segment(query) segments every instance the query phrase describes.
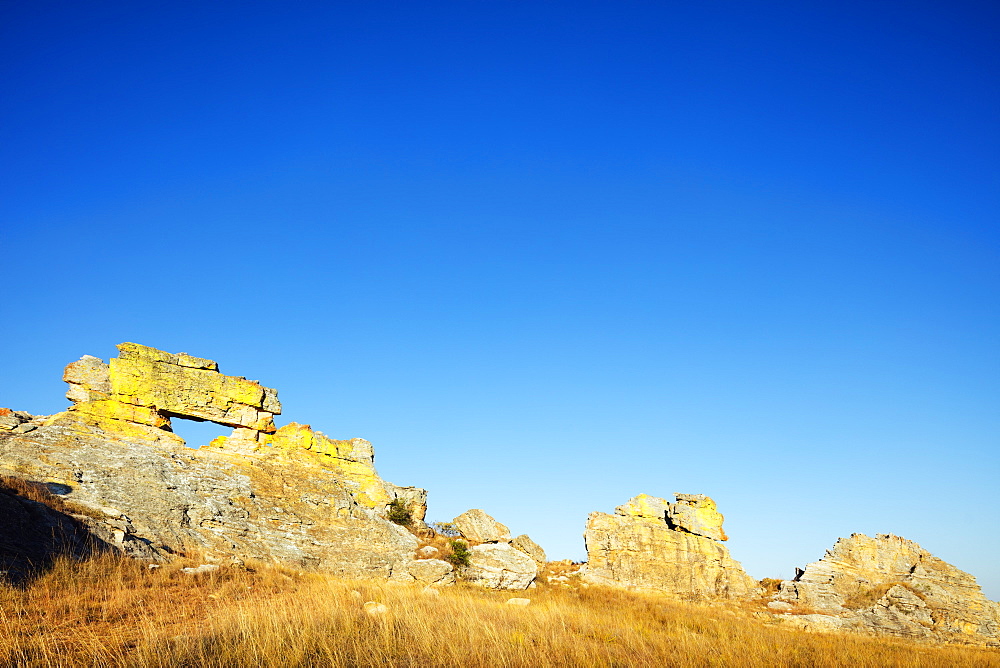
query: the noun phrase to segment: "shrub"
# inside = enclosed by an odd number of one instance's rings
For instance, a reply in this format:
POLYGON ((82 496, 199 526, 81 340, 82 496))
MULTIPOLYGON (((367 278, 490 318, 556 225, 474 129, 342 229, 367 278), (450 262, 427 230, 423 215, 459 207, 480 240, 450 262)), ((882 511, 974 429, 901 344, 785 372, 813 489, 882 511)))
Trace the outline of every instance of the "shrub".
POLYGON ((429 525, 439 534, 448 537, 458 537, 460 533, 454 523, 450 522, 434 522, 429 525))
POLYGON ((396 498, 389 504, 388 509, 387 518, 394 523, 403 526, 409 527, 412 523, 412 517, 410 509, 407 506, 405 500, 400 498, 396 498))
POLYGON ((449 541, 449 546, 451 550, 450 554, 445 556, 446 560, 456 567, 463 567, 468 566, 470 562, 471 552, 468 548, 468 545, 463 541, 455 539, 449 541))
POLYGON ((775 594, 779 591, 782 580, 774 578, 764 578, 758 582, 764 590, 764 596, 769 596, 775 594))

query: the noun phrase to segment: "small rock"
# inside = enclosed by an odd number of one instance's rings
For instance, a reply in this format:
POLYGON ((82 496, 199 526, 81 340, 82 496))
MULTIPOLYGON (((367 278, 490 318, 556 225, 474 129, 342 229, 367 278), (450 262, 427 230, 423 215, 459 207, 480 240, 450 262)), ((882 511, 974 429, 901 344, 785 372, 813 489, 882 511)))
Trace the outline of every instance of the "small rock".
POLYGON ((151 571, 161 568, 160 564, 151 563, 153 564, 148 564, 147 568, 151 571))
POLYGON ((362 596, 360 592, 356 590, 352 590, 350 593, 350 596, 352 599, 359 600, 363 597, 362 596))
POLYGON ((438 548, 429 545, 421 548, 416 552, 421 556, 428 557, 432 557, 438 554, 439 552, 438 548))
POLYGON ((181 571, 190 575, 208 573, 216 571, 220 568, 218 565, 210 564, 203 564, 196 567, 190 567, 182 568, 181 571))
POLYGON ((506 605, 525 606, 530 604, 531 600, 526 598, 511 598, 506 601, 506 605))
POLYGON ((367 614, 374 616, 383 615, 388 613, 388 609, 386 605, 372 601, 364 603, 364 609, 367 614))
POLYGON ((777 611, 786 611, 791 610, 794 606, 788 602, 782 601, 772 601, 767 604, 767 606, 769 609, 777 611))
POLYGON ((438 589, 431 586, 427 586, 421 590, 421 594, 426 596, 433 597, 440 597, 440 592, 438 589))

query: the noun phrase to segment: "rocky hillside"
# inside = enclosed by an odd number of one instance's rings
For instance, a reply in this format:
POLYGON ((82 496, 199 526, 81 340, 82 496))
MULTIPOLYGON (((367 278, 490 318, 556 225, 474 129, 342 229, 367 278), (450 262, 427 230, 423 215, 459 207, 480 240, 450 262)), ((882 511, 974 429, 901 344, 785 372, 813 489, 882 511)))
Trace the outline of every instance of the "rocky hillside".
MULTIPOLYGON (((214 564, 254 559, 323 571, 343 577, 442 586, 461 579, 491 589, 523 589, 533 586, 541 572, 555 573, 542 548, 526 535, 513 537, 507 527, 477 508, 456 517, 445 535, 434 534, 425 526, 426 490, 389 484, 376 473, 372 444, 362 439, 336 440, 303 424, 274 425, 281 408, 277 391, 242 377, 223 375, 214 361, 125 342, 109 363, 88 355, 65 367, 69 410, 46 417, 0 408, 0 559, 0 569, 7 580, 21 584, 61 553, 81 557, 108 550, 151 561, 168 561, 179 555, 196 556, 214 564), (232 433, 194 450, 172 431, 173 419, 206 420, 233 428, 232 433), (403 515, 413 531, 397 524, 403 515)), ((722 516, 711 497, 678 493, 674 502, 641 493, 610 513, 592 512, 586 526, 587 565, 567 564, 549 584, 600 585, 691 600, 749 601, 771 619, 811 630, 841 630, 881 633, 919 639, 997 646, 1000 629, 1000 606, 986 599, 973 577, 934 557, 913 542, 891 535, 842 538, 826 555, 764 598, 764 589, 728 554, 722 516)))

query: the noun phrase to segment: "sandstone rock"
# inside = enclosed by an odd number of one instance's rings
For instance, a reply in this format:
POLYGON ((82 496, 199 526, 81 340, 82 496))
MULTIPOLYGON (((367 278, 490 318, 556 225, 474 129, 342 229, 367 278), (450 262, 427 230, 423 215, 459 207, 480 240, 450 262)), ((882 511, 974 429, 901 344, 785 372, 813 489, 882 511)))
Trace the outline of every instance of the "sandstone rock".
POLYGON ((71 386, 66 396, 75 403, 70 410, 87 415, 91 423, 96 423, 105 431, 134 435, 138 433, 132 425, 141 425, 169 431, 171 417, 213 421, 224 425, 266 433, 274 432, 273 414, 281 413, 276 391, 244 378, 222 375, 215 362, 180 353, 176 355, 133 343, 123 343, 118 346, 119 356, 106 365, 102 360, 88 355, 66 367, 63 378, 71 386))
POLYGON ((506 605, 523 606, 528 606, 531 602, 531 600, 527 598, 511 598, 506 601, 506 605))
POLYGON ((64 370, 63 379, 70 386, 65 397, 75 403, 109 399, 111 392, 109 365, 98 358, 85 354, 81 359, 66 366, 64 370))
POLYGON ((34 416, 22 411, 15 411, 5 408, 0 408, 0 431, 10 431, 14 433, 26 433, 35 429, 40 425, 33 422, 34 416))
POLYGON ((646 494, 639 494, 615 509, 616 514, 631 517, 640 517, 658 520, 665 521, 670 504, 666 500, 646 494))
POLYGON ((509 529, 505 526, 483 511, 478 509, 471 509, 455 518, 453 523, 462 536, 473 543, 509 543, 511 539, 509 529))
MULTIPOLYGON (((185 355, 172 355, 133 344, 122 344, 122 357, 108 367, 109 398, 88 398, 69 411, 31 422, 40 426, 28 434, 0 430, 0 473, 42 482, 60 489, 62 497, 87 513, 73 516, 99 541, 129 555, 151 560, 167 559, 177 553, 210 552, 218 557, 251 558, 322 570, 350 579, 374 578, 413 581, 407 569, 418 543, 410 532, 384 519, 385 506, 401 488, 416 499, 425 498, 423 490, 398 487, 382 480, 374 469, 372 445, 363 439, 333 440, 305 425, 289 425, 269 435, 256 428, 280 410, 275 392, 254 382, 220 375, 214 362, 185 355), (237 424, 250 409, 257 412, 229 437, 222 437, 195 451, 189 448, 162 423, 177 415, 212 415, 237 424)), ((90 393, 104 392, 100 363, 85 359, 67 373, 67 377, 90 393)))
POLYGON ((417 550, 417 554, 423 557, 432 557, 439 554, 439 549, 433 546, 428 545, 421 548, 417 550))
POLYGON ((394 499, 401 499, 405 502, 405 506, 410 513, 411 519, 411 526, 418 529, 426 529, 427 525, 424 521, 426 516, 427 508, 427 491, 423 489, 415 487, 405 487, 394 485, 390 483, 385 483, 387 491, 394 499))
MULTIPOLYGON (((594 512, 589 517, 585 534, 588 562, 582 577, 585 582, 621 587, 631 590, 656 592, 689 599, 735 599, 752 597, 761 594, 760 586, 745 573, 740 564, 732 559, 724 546, 709 537, 674 528, 666 520, 672 506, 666 500, 641 494, 617 509, 617 515, 594 512)), ((699 503, 711 500, 700 495, 694 499, 699 503)))
POLYGON ((782 582, 774 599, 844 620, 852 627, 877 633, 954 642, 980 642, 996 638, 1000 632, 1000 605, 985 598, 974 577, 935 557, 912 541, 888 534, 879 534, 874 538, 854 533, 849 539, 840 539, 819 561, 808 565, 794 580, 782 582))
POLYGON ((523 590, 533 581, 537 574, 537 566, 529 556, 505 543, 486 543, 471 547, 470 565, 464 570, 464 577, 470 582, 487 588, 498 589, 523 590))
POLYGON ((523 533, 512 540, 511 545, 529 556, 534 560, 536 564, 540 566, 544 565, 547 561, 546 555, 543 549, 528 536, 523 533))
POLYGON ((432 584, 451 584, 455 582, 455 576, 452 565, 446 561, 435 559, 422 559, 411 562, 408 566, 408 571, 417 581, 432 584))
POLYGON ((186 567, 181 569, 182 572, 186 574, 193 575, 209 573, 217 571, 220 567, 214 564, 203 564, 196 567, 186 567))
POLYGON ((728 538, 722 528, 724 517, 717 511, 715 502, 710 498, 704 495, 676 494, 676 503, 670 504, 667 509, 667 520, 671 527, 717 540, 726 541, 728 538))
POLYGON ((430 585, 428 585, 421 590, 421 594, 425 596, 432 597, 440 597, 440 590, 430 585))

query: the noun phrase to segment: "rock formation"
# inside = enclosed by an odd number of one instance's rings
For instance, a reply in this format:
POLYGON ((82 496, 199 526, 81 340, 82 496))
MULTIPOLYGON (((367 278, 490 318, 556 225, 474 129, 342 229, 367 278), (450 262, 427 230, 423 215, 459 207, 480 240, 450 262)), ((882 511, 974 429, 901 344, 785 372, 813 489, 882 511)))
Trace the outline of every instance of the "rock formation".
POLYGON ((761 591, 758 585, 729 554, 727 549, 718 541, 726 539, 722 527, 723 516, 716 511, 714 501, 702 495, 677 495, 677 503, 642 494, 619 506, 614 515, 596 512, 589 516, 585 535, 588 563, 582 577, 585 581, 639 591, 656 592, 689 599, 736 599, 757 596, 761 591))
POLYGON ((543 548, 532 540, 527 534, 521 534, 511 541, 512 546, 532 558, 538 566, 544 566, 547 562, 547 557, 543 548))
POLYGON ((871 631, 879 633, 952 642, 982 642, 989 639, 995 640, 1000 632, 1000 605, 985 598, 974 577, 935 557, 914 542, 893 535, 879 534, 874 538, 854 533, 850 538, 840 540, 818 561, 808 565, 794 580, 782 582, 769 608, 812 614, 782 615, 789 621, 808 627, 871 631))
POLYGON ((424 519, 426 491, 385 483, 374 470, 372 445, 363 439, 336 440, 296 422, 277 429, 272 418, 281 411, 276 392, 252 380, 220 374, 216 362, 129 343, 119 346, 120 356, 107 364, 89 355, 67 366, 64 377, 71 387, 67 396, 74 402, 69 410, 44 419, 8 410, 0 411, 0 473, 43 483, 74 507, 88 512, 72 516, 102 541, 130 555, 156 560, 181 552, 201 552, 217 559, 232 557, 280 561, 324 570, 352 578, 388 578, 405 581, 431 578, 428 565, 415 566, 421 577, 409 572, 418 542, 411 533, 385 519, 387 504, 400 497, 418 523, 424 519), (194 451, 170 431, 172 419, 181 417, 215 422, 235 428, 232 434, 194 451))
POLYGON ((508 528, 480 509, 470 509, 453 519, 454 526, 464 538, 473 543, 509 543, 511 539, 510 532, 508 528))
POLYGON ((539 566, 545 563, 545 551, 526 535, 521 535, 512 541, 508 528, 480 509, 471 509, 455 518, 452 523, 459 532, 472 546, 469 566, 464 570, 463 575, 467 581, 486 587, 504 589, 526 589, 537 576, 539 566))
POLYGON ((485 543, 471 547, 470 563, 463 573, 467 581, 485 587, 497 589, 524 590, 531 584, 537 575, 537 567, 535 561, 526 554, 506 543, 485 543))

